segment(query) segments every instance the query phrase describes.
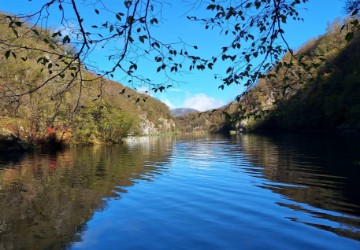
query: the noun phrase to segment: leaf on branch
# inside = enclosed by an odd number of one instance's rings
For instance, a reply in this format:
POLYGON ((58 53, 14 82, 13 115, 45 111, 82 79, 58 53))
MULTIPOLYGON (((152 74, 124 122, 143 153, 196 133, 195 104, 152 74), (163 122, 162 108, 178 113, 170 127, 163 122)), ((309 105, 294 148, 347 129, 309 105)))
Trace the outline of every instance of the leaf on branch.
POLYGON ((54 33, 53 33, 51 37, 53 37, 53 38, 57 36, 61 36, 61 32, 59 31, 54 33))
MULTIPOLYGON (((156 47, 160 48, 160 46, 158 42, 154 42, 150 45, 155 48, 156 47)), ((146 38, 147 38, 147 37, 146 36, 146 38)))
POLYGON ((5 56, 7 60, 8 59, 11 53, 11 51, 9 50, 5 52, 5 56))
POLYGON ((152 18, 150 21, 151 24, 158 24, 158 19, 156 18, 152 18))
POLYGON ((345 39, 348 43, 349 42, 354 38, 354 33, 352 32, 350 32, 346 34, 345 39))
POLYGON ((70 39, 68 35, 66 35, 63 39, 62 43, 63 41, 63 44, 70 43, 70 39))
POLYGON ((195 67, 199 70, 204 70, 205 68, 205 66, 203 65, 199 65, 195 67))
POLYGON ((124 4, 126 8, 130 8, 131 4, 132 6, 132 1, 130 0, 126 0, 128 1, 124 1, 124 4))
POLYGON ((120 21, 122 20, 121 16, 125 15, 122 13, 118 13, 114 16, 120 21))
POLYGON ((137 70, 137 64, 132 64, 131 66, 130 64, 129 70, 133 69, 136 70, 137 70))
POLYGON ((216 7, 216 5, 212 4, 208 6, 207 9, 210 10, 214 10, 216 7))
POLYGON ((140 42, 144 43, 145 39, 147 39, 149 38, 145 35, 139 37, 140 42))

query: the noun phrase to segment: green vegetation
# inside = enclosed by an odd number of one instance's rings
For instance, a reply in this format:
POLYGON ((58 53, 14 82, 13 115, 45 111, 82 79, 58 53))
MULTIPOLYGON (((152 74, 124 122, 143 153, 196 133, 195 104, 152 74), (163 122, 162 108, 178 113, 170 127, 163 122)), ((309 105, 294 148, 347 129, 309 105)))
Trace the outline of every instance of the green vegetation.
POLYGON ((360 39, 357 34, 349 43, 346 39, 346 32, 341 31, 342 23, 336 22, 328 28, 327 34, 311 41, 301 48, 298 54, 302 57, 301 60, 292 62, 288 55, 283 58, 282 63, 289 66, 273 70, 268 74, 276 74, 275 78, 261 80, 242 101, 248 111, 241 113, 245 116, 251 114, 261 118, 255 123, 255 128, 268 128, 296 130, 307 130, 360 129, 360 70, 360 39), (305 63, 309 66, 304 67, 300 64, 305 63))
POLYGON ((234 129, 237 130, 243 128, 247 130, 268 129, 303 130, 333 130, 337 129, 360 130, 360 37, 356 34, 350 41, 346 38, 348 33, 342 29, 344 23, 337 21, 328 27, 327 33, 310 41, 296 52, 296 57, 288 54, 252 88, 241 97, 238 102, 234 102, 215 112, 206 112, 200 115, 190 115, 176 119, 178 124, 187 124, 186 131, 196 131, 197 129, 214 132, 234 129))
POLYGON ((6 50, 6 46, 0 45, 0 127, 6 130, 6 134, 11 134, 30 144, 47 144, 56 145, 65 143, 78 144, 111 143, 119 143, 125 136, 147 133, 169 132, 174 130, 171 114, 166 105, 146 95, 138 93, 118 83, 98 76, 88 71, 78 62, 62 56, 65 51, 74 51, 68 46, 62 46, 49 31, 39 29, 29 34, 24 24, 14 32, 8 28, 10 21, 5 15, 0 15, 0 39, 17 46, 17 49, 12 51, 6 50), (52 42, 39 41, 39 36, 46 38, 52 42), (37 49, 28 50, 27 46, 37 49), (33 63, 36 58, 38 63, 33 63))
MULTIPOLYGON (((164 104, 146 95, 137 93, 115 82, 99 77, 88 71, 79 63, 55 54, 62 50, 73 51, 69 46, 63 46, 53 38, 50 31, 39 30, 36 34, 25 34, 27 28, 18 27, 16 33, 8 28, 9 20, 2 14, 0 24, 1 40, 13 41, 20 48, 15 52, 1 51, 0 75, 0 86, 1 128, 5 129, 2 138, 11 134, 30 144, 48 144, 55 145, 59 143, 83 144, 106 143, 118 143, 128 135, 144 134, 175 131, 171 113, 164 104), (49 47, 48 43, 38 39, 39 34, 52 40, 57 46, 51 46, 51 53, 48 53, 49 47), (69 65, 75 69, 69 74, 58 74, 69 65), (35 46, 39 50, 27 50, 26 46, 35 46), (32 61, 37 58, 41 58, 35 65, 32 61), (54 72, 59 75, 51 79, 54 72), (21 35, 21 40, 15 38, 21 35)), ((310 41, 294 54, 288 53, 258 83, 236 102, 216 111, 189 114, 176 118, 177 129, 181 132, 200 132, 204 131, 219 132, 242 128, 249 130, 260 129, 358 129, 360 125, 359 66, 360 59, 359 36, 355 35, 349 42, 346 38, 348 33, 342 30, 343 24, 339 21, 330 26, 326 34, 310 41)))
POLYGON ((220 109, 213 112, 210 111, 206 112, 190 113, 180 116, 174 117, 175 120, 177 131, 184 133, 193 133, 212 132, 214 133, 223 132, 225 128, 225 117, 223 114, 223 109, 220 109))

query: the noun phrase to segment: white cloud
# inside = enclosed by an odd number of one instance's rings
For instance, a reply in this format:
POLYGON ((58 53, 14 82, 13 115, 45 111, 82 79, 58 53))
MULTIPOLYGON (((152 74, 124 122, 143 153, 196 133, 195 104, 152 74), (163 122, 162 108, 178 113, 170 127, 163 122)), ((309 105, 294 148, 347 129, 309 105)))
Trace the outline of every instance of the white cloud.
POLYGON ((167 90, 167 91, 172 92, 185 92, 181 90, 176 88, 170 88, 168 89, 167 90))
POLYGON ((136 88, 136 90, 138 93, 145 94, 151 96, 152 96, 152 94, 148 87, 142 86, 143 87, 136 88))
POLYGON ((164 103, 171 109, 172 109, 176 108, 175 105, 174 105, 167 99, 163 99, 160 101, 164 103))
POLYGON ((196 109, 200 111, 204 111, 220 107, 226 104, 223 101, 210 97, 205 94, 201 93, 199 93, 189 98, 184 101, 183 107, 188 108, 192 108, 196 109))

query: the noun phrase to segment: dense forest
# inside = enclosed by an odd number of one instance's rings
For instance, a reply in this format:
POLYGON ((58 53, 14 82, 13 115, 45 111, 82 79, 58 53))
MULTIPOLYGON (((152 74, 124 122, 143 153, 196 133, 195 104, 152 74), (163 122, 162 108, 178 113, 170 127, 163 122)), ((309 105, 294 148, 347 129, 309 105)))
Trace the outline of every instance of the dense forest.
POLYGON ((86 70, 84 65, 76 62, 71 62, 61 54, 74 53, 75 49, 69 46, 63 46, 50 30, 33 29, 31 33, 24 27, 17 27, 16 31, 11 28, 12 20, 4 14, 0 14, 0 41, 11 43, 16 50, 7 50, 6 44, 2 43, 0 47, 0 123, 2 147, 7 148, 13 146, 15 139, 20 139, 27 145, 67 143, 75 144, 118 143, 127 135, 149 134, 174 131, 174 124, 170 111, 166 105, 148 95, 139 93, 116 82, 106 79, 86 70), (27 47, 37 48, 30 51, 27 47), (63 68, 67 70, 62 73, 63 68), (51 53, 47 53, 50 49, 51 53))
POLYGON ((214 132, 235 129, 257 130, 262 129, 300 130, 360 130, 360 39, 357 34, 350 42, 346 37, 347 32, 343 28, 345 22, 339 20, 328 26, 327 33, 308 42, 297 51, 294 58, 289 53, 253 87, 246 92, 237 102, 233 102, 219 110, 196 114, 189 114, 177 119, 177 125, 184 131, 210 131, 214 132))

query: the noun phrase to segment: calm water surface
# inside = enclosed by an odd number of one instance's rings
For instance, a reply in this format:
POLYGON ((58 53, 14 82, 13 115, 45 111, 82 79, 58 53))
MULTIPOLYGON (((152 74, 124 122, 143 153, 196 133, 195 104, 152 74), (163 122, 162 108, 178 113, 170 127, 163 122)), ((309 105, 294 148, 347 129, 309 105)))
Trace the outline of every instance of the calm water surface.
POLYGON ((55 153, 8 154, 0 156, 0 249, 210 249, 360 249, 360 142, 357 136, 313 135, 274 135, 270 136, 244 135, 239 137, 175 138, 149 138, 119 146, 107 146, 73 149, 55 153))

